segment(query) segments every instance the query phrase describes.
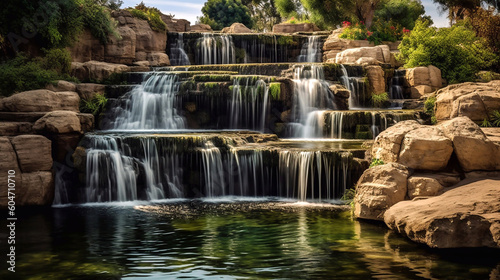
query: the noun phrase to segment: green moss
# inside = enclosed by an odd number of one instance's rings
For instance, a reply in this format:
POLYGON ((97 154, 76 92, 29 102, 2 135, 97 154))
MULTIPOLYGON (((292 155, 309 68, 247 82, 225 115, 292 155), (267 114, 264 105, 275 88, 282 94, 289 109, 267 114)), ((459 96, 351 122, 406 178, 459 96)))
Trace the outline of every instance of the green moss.
POLYGON ((201 82, 220 81, 229 81, 231 80, 231 76, 229 75, 209 74, 207 75, 194 75, 193 78, 196 82, 201 82))
POLYGON ((372 99, 372 103, 374 107, 378 107, 379 108, 384 107, 384 105, 388 102, 389 98, 387 92, 383 92, 385 93, 376 94, 372 94, 371 99, 372 99))
POLYGON ((269 84, 269 93, 273 101, 274 100, 279 100, 281 96, 281 83, 278 83, 274 82, 269 84))

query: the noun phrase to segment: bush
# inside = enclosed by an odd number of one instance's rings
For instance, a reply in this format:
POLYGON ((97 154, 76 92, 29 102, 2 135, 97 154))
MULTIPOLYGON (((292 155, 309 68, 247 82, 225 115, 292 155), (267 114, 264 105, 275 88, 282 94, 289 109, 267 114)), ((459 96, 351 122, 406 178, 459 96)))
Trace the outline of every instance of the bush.
POLYGON ((108 36, 112 35, 120 39, 120 35, 116 31, 116 27, 117 23, 110 15, 108 9, 104 6, 99 5, 95 0, 83 0, 82 8, 81 12, 83 17, 83 21, 85 25, 90 29, 92 35, 96 38, 103 44, 107 44, 108 40, 108 36))
POLYGON ((80 111, 84 113, 90 113, 96 116, 100 113, 102 112, 106 105, 108 100, 105 96, 104 94, 96 94, 92 99, 88 100, 82 99, 80 103, 80 111))
POLYGON ((496 64, 498 60, 498 56, 489 48, 484 39, 476 37, 475 32, 465 23, 455 25, 449 28, 440 28, 430 27, 428 22, 419 20, 416 24, 415 29, 408 35, 404 37, 399 47, 400 52, 399 59, 405 62, 405 67, 409 68, 413 67, 433 65, 439 68, 449 83, 457 83, 461 82, 472 81, 479 70, 486 69, 492 65, 496 64))
POLYGON ((165 23, 161 18, 161 12, 156 8, 144 6, 146 5, 142 2, 139 4, 135 6, 137 7, 128 9, 134 17, 145 20, 147 20, 152 30, 160 32, 168 30, 167 29, 167 27, 165 23))
POLYGON ((389 101, 389 97, 386 91, 382 93, 378 94, 372 94, 371 98, 374 107, 378 107, 379 108, 384 107, 385 103, 389 101))
POLYGON ((212 29, 217 30, 227 27, 233 24, 238 22, 243 24, 249 28, 252 28, 253 24, 249 9, 239 0, 208 0, 204 5, 202 9, 203 16, 198 20, 202 23, 210 25, 212 29))
POLYGON ((433 96, 428 97, 424 104, 424 112, 430 116, 431 116, 431 121, 433 124, 437 123, 437 120, 435 116, 435 111, 434 109, 436 100, 436 96, 433 95, 433 96))
POLYGON ((8 96, 16 92, 43 88, 48 84, 57 80, 64 80, 77 81, 76 79, 69 76, 68 61, 71 65, 71 59, 67 50, 62 49, 50 50, 46 51, 46 57, 31 59, 23 53, 18 54, 15 58, 0 64, 0 96, 8 96))
POLYGON ((381 165, 382 165, 386 164, 381 160, 376 158, 373 158, 369 167, 370 168, 381 165))
POLYGON ((341 38, 355 40, 367 40, 376 44, 376 45, 381 44, 382 41, 389 41, 393 42, 402 39, 403 35, 411 31, 407 29, 402 27, 398 24, 391 21, 387 21, 377 20, 372 26, 369 31, 363 23, 359 23, 353 24, 351 22, 345 21, 343 23, 344 29, 339 37, 341 38))

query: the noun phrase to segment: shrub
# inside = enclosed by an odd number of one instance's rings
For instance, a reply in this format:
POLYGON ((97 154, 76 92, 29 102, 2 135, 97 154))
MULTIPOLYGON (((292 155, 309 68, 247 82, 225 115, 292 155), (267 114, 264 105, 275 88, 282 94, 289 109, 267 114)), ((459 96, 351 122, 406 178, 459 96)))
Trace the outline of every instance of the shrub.
POLYGON ((407 29, 398 24, 391 21, 387 21, 377 20, 372 26, 369 31, 366 27, 362 22, 360 23, 352 24, 351 22, 345 21, 343 23, 344 29, 339 37, 341 38, 355 40, 367 40, 373 42, 377 45, 384 41, 389 41, 393 42, 397 40, 401 40, 404 35, 411 31, 407 29))
POLYGON ((103 111, 107 103, 108 99, 106 98, 104 94, 96 94, 93 98, 89 100, 81 99, 80 106, 80 111, 84 113, 90 113, 96 116, 103 111))
POLYGON ((376 158, 373 158, 369 167, 370 168, 381 165, 382 165, 386 164, 381 160, 376 158))
POLYGON ((311 23, 311 21, 307 19, 298 19, 292 16, 291 18, 284 22, 285 23, 292 24, 296 24, 311 23))
POLYGON ((428 97, 424 104, 424 112, 430 116, 431 116, 431 122, 432 124, 436 124, 437 122, 437 120, 435 116, 435 111, 434 109, 436 100, 436 96, 434 95, 429 97, 428 97))
POLYGON ((68 75, 70 69, 71 59, 67 50, 62 49, 46 50, 46 56, 32 59, 20 52, 15 58, 0 64, 0 95, 4 96, 8 96, 16 92, 43 88, 48 84, 57 80, 63 80, 78 81, 68 75))
POLYGON ((405 62, 405 67, 409 68, 413 67, 433 65, 439 68, 449 83, 457 83, 461 82, 472 81, 479 70, 486 69, 498 62, 498 56, 489 48, 484 39, 476 37, 474 31, 465 23, 455 25, 449 28, 440 28, 430 27, 428 22, 419 20, 416 23, 415 29, 408 35, 403 38, 402 42, 399 46, 400 54, 398 58, 405 62))
POLYGON ((161 12, 157 8, 151 7, 147 7, 142 1, 141 3, 137 5, 133 8, 128 9, 134 17, 145 20, 147 20, 152 30, 160 32, 168 30, 167 29, 167 27, 165 23, 161 18, 161 12))
POLYGON ((376 107, 381 108, 379 107, 384 107, 385 103, 388 102, 389 98, 387 92, 382 92, 384 93, 376 94, 372 94, 371 98, 372 100, 373 106, 376 107))
POLYGON ((116 27, 117 23, 110 15, 108 9, 104 6, 99 5, 96 1, 92 0, 83 0, 81 14, 82 12, 83 20, 84 24, 90 29, 92 35, 96 38, 103 44, 107 44, 108 40, 108 36, 112 35, 120 39, 120 35, 116 31, 116 27))

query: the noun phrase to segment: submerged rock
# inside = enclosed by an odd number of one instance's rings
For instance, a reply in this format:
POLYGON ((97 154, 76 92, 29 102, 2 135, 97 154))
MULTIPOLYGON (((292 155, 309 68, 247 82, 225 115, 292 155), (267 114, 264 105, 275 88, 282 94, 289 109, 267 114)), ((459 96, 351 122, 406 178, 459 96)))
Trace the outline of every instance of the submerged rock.
POLYGON ((476 180, 465 180, 457 187, 438 196, 422 200, 406 201, 400 202, 385 212, 384 219, 385 223, 391 228, 406 236, 415 242, 422 243, 434 248, 483 247, 500 248, 500 178, 476 180))

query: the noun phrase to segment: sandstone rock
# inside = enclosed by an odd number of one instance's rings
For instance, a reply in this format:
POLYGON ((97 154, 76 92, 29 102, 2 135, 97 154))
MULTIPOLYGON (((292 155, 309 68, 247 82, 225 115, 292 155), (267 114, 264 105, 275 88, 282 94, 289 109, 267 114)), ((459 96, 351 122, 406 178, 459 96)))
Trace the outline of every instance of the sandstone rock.
POLYGON ((448 138, 453 141, 454 150, 460 165, 466 172, 477 170, 500 170, 500 145, 496 144, 488 139, 479 126, 478 126, 467 117, 460 117, 440 123, 438 126, 448 138))
POLYGON ((500 178, 500 171, 471 171, 473 172, 469 172, 465 173, 465 178, 470 179, 475 179, 488 177, 491 178, 500 178))
POLYGON ((410 173, 405 166, 395 163, 389 163, 367 169, 360 178, 357 184, 354 202, 354 213, 355 217, 359 218, 377 220, 383 220, 384 212, 390 207, 398 202, 404 200, 407 192, 407 179, 410 173))
POLYGON ((136 39, 136 52, 144 52, 148 53, 153 52, 164 52, 166 48, 167 35, 166 32, 157 32, 153 31, 147 21, 135 18, 135 24, 129 26, 135 31, 136 39))
POLYGON ((459 186, 448 191, 438 196, 422 200, 400 202, 385 212, 384 221, 390 228, 399 232, 416 242, 423 243, 434 248, 483 247, 500 248, 500 179, 471 180, 467 179, 461 182, 459 186))
POLYGON ((76 86, 76 91, 79 95, 81 99, 88 100, 90 100, 96 96, 94 95, 100 94, 104 94, 106 86, 101 84, 87 83, 81 83, 76 86))
POLYGON ((437 179, 424 176, 416 175, 412 175, 408 180, 408 197, 411 199, 421 196, 434 196, 439 194, 444 188, 444 186, 440 184, 437 179))
POLYGON ((80 121, 81 129, 84 133, 89 132, 94 130, 94 117, 92 114, 84 113, 78 113, 77 115, 80 121))
POLYGON ((406 69, 406 79, 410 87, 414 87, 424 85, 431 87, 433 91, 438 89, 442 87, 442 82, 441 71, 436 67, 431 65, 427 67, 419 67, 406 69))
POLYGON ((361 57, 354 63, 356 64, 365 66, 368 65, 379 65, 382 63, 376 59, 372 57, 361 57))
POLYGON ((418 122, 413 120, 406 121, 400 122, 393 126, 380 133, 375 140, 372 149, 372 156, 377 159, 379 159, 386 163, 393 162, 397 162, 398 160, 402 142, 406 134, 407 133, 422 126, 418 122))
POLYGON ((500 127, 481 127, 481 129, 488 139, 493 142, 500 145, 500 127))
POLYGON ((378 61, 385 63, 391 63, 391 55, 389 47, 386 45, 381 45, 373 47, 364 47, 347 49, 341 52, 336 55, 335 63, 342 64, 351 63, 355 63, 359 59, 365 57, 372 58, 378 61))
POLYGON ((367 66, 366 68, 365 66, 366 74, 366 75, 369 81, 369 85, 371 93, 374 94, 378 94, 386 92, 385 87, 386 89, 384 74, 384 72, 381 66, 367 66))
POLYGON ((410 97, 413 99, 419 99, 429 93, 432 93, 433 91, 431 87, 427 85, 418 85, 420 86, 411 87, 410 90, 410 97))
POLYGON ((102 81, 110 77, 114 73, 120 73, 129 71, 129 67, 125 65, 121 64, 116 64, 97 61, 89 61, 84 63, 72 63, 72 75, 83 81, 88 80, 102 81))
POLYGON ((80 100, 77 93, 73 92, 54 92, 49 90, 41 89, 39 90, 34 90, 18 93, 0 100, 0 107, 2 107, 4 111, 15 112, 47 112, 57 110, 79 111, 79 102, 80 100))
POLYGON ((80 120, 78 117, 76 112, 64 111, 54 111, 48 113, 34 124, 33 129, 40 133, 53 133, 58 134, 75 132, 82 133, 81 129, 80 120))
POLYGON ((135 59, 136 48, 137 42, 136 33, 133 29, 126 25, 123 25, 116 28, 116 32, 122 37, 119 39, 113 36, 108 36, 108 42, 105 46, 105 62, 124 64, 131 64, 135 59))
POLYGON ((69 50, 70 51, 73 63, 83 63, 87 61, 96 60, 102 61, 105 57, 104 55, 105 51, 105 47, 100 43, 98 39, 94 38, 89 30, 85 29, 79 36, 77 40, 69 50))
MULTIPOLYGON (((143 60, 139 61, 135 61, 133 64, 133 65, 138 66, 144 67, 148 67, 150 66, 150 62, 146 60, 143 60)), ((141 55, 142 57, 142 54, 141 55)), ((147 55, 146 56, 147 58, 147 55)))
POLYGON ((190 22, 184 19, 175 19, 172 17, 168 15, 163 15, 162 13, 161 17, 167 26, 167 30, 170 32, 187 32, 191 30, 190 27, 190 22))
POLYGON ((43 172, 22 173, 22 183, 16 189, 16 204, 26 206, 44 206, 51 205, 54 197, 54 182, 53 175, 51 171, 47 171, 43 172))
POLYGON ((212 28, 209 25, 205 24, 195 24, 190 26, 190 31, 195 32, 212 32, 212 28))
POLYGON ((402 142, 398 160, 397 162, 411 168, 425 170, 440 170, 446 167, 453 151, 452 141, 444 135, 442 131, 434 127, 422 127, 411 131, 406 134, 402 142))
POLYGON ((7 187, 8 180, 9 170, 13 170, 15 176, 16 186, 21 184, 21 174, 20 169, 18 163, 17 156, 13 147, 8 137, 0 137, 0 179, 4 186, 0 188, 0 206, 7 206, 8 186, 7 187))
POLYGON ((11 142, 15 150, 21 170, 25 173, 40 171, 47 171, 51 170, 53 161, 52 162, 51 147, 51 141, 43 136, 39 135, 20 135, 12 138, 11 142))
POLYGON ((242 33, 253 33, 253 31, 241 23, 234 23, 229 27, 227 27, 222 30, 221 33, 233 34, 242 33))
POLYGON ((46 89, 56 92, 63 92, 68 91, 75 92, 76 90, 77 85, 76 85, 73 83, 66 81, 62 80, 58 80, 56 85, 51 84, 47 85, 46 89))
POLYGON ((273 26, 272 32, 275 33, 288 33, 305 32, 309 32, 320 31, 320 30, 316 25, 311 23, 296 24, 280 23, 282 24, 277 24, 273 26))
POLYGON ((350 95, 350 91, 343 86, 343 85, 334 84, 329 87, 330 89, 334 94, 337 97, 345 99, 348 99, 350 95))
POLYGON ((28 134, 32 133, 32 124, 28 122, 0 122, 0 136, 14 136, 24 134, 28 134))
POLYGON ((166 66, 170 65, 170 61, 168 56, 166 53, 162 52, 153 52, 148 54, 147 59, 150 63, 151 66, 166 66))
POLYGON ((436 92, 436 96, 435 111, 437 120, 441 121, 461 116, 466 116, 475 121, 481 121, 488 117, 488 115, 491 111, 500 109, 500 80, 495 80, 488 83, 466 83, 451 85, 436 92))

